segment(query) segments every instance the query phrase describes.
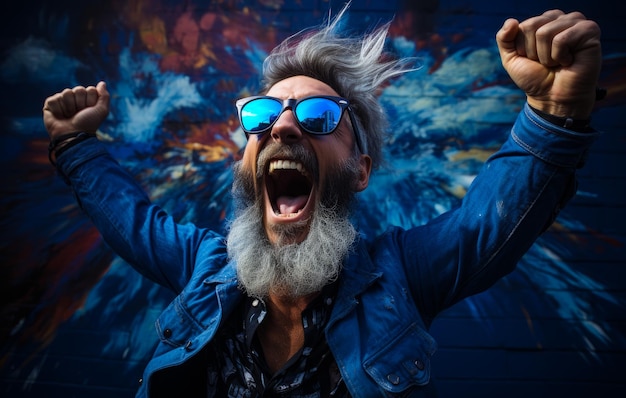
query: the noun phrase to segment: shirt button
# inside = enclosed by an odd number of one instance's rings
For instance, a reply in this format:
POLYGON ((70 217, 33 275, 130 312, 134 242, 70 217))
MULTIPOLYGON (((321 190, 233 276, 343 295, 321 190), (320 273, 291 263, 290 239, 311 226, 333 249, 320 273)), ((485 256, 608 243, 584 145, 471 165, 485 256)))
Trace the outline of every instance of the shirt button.
POLYGON ((259 301, 258 299, 254 299, 252 302, 252 306, 255 307, 257 307, 259 305, 259 301))
POLYGON ((390 374, 388 375, 387 376, 387 380, 394 385, 398 385, 400 382, 400 378, 398 375, 394 374, 390 374))
POLYGON ((138 380, 138 384, 141 385, 143 382, 143 378, 139 378, 138 380))
POLYGON ((163 333, 165 338, 170 338, 172 335, 172 333, 171 329, 167 328, 168 329, 165 329, 163 333))
POLYGON ((416 367, 420 370, 424 370, 425 366, 423 362, 420 360, 416 360, 414 363, 416 367))

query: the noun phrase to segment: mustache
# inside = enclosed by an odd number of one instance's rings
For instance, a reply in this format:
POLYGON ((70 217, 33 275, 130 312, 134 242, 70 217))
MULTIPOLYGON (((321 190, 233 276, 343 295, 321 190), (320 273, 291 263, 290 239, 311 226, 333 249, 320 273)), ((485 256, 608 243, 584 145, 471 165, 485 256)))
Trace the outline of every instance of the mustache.
POLYGON ((315 183, 319 182, 319 172, 318 161, 314 153, 309 151, 300 144, 287 145, 277 142, 269 142, 262 150, 259 154, 257 160, 257 177, 259 180, 263 178, 268 168, 268 162, 278 158, 294 160, 301 163, 309 174, 315 183))

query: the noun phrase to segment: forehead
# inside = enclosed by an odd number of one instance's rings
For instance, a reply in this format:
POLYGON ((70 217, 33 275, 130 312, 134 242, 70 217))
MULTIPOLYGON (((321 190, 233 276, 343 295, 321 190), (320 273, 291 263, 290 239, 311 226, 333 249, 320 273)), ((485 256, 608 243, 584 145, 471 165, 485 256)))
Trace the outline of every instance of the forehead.
POLYGON ((319 80, 306 76, 296 76, 287 78, 276 83, 267 91, 266 95, 286 99, 290 98, 297 99, 313 95, 324 95, 339 96, 339 94, 327 84, 319 80))

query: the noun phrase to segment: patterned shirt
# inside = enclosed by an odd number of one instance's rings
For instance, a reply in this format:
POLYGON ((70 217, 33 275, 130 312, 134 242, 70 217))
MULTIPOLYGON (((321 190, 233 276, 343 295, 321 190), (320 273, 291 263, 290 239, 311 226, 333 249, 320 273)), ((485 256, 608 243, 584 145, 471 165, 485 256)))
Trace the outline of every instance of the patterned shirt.
POLYGON ((324 397, 350 398, 350 396, 326 341, 324 330, 330 315, 336 292, 336 285, 330 285, 323 289, 320 295, 313 300, 302 313, 302 321, 305 335, 303 348, 296 354, 276 373, 272 374, 264 359, 263 352, 256 333, 257 328, 263 321, 267 312, 265 303, 261 300, 250 298, 243 302, 239 311, 235 311, 211 344, 216 358, 216 366, 208 368, 208 397, 249 398, 274 397, 311 398, 324 397))

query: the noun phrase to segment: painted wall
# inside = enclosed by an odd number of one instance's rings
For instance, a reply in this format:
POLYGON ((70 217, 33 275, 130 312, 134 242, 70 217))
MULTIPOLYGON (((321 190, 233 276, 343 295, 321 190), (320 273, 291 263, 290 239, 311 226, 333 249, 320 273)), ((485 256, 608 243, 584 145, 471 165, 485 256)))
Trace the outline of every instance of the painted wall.
MULTIPOLYGON (((223 0, 205 1, 141 0, 69 1, 22 1, 3 6, 1 30, 0 97, 2 117, 0 155, 0 262, 0 395, 8 397, 131 397, 156 341, 152 323, 173 295, 139 276, 110 251, 75 203, 70 190, 56 175, 47 158, 47 136, 40 121, 44 97, 69 86, 107 81, 112 96, 112 112, 100 131, 114 157, 143 185, 153 200, 181 221, 221 230, 229 213, 230 165, 238 158, 245 139, 237 125, 233 100, 259 90, 258 72, 265 54, 284 37, 323 19, 329 8, 340 9, 342 1, 223 0)), ((375 176, 369 189, 362 194, 360 226, 368 234, 378 233, 390 225, 415 226, 456 205, 486 157, 502 143, 525 98, 503 73, 493 36, 506 17, 524 18, 554 7, 580 10, 601 23, 605 56, 601 83, 609 92, 594 112, 594 126, 605 132, 589 154, 586 168, 581 170, 578 194, 519 264, 519 269, 489 291, 469 299, 442 314, 430 330, 441 346, 434 358, 434 377, 442 397, 621 396, 626 392, 626 142, 624 114, 626 110, 626 6, 607 0, 535 0, 496 2, 489 0, 353 1, 348 27, 358 32, 393 18, 389 47, 398 55, 419 57, 424 67, 390 83, 380 97, 391 117, 393 137, 386 150, 391 166, 375 176)))

